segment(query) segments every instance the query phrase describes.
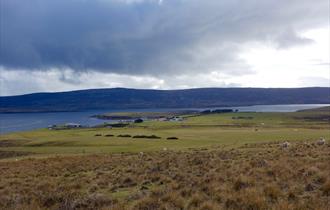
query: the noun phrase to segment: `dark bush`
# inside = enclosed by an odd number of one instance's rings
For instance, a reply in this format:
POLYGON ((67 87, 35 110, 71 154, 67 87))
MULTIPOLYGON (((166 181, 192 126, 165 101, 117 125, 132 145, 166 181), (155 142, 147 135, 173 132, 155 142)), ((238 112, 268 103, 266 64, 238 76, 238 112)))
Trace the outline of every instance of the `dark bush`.
POLYGON ((134 123, 142 123, 143 121, 143 119, 138 119, 134 120, 134 123))
POLYGON ((118 137, 131 137, 131 135, 125 134, 122 134, 118 135, 118 137))
POLYGON ((93 136, 102 136, 102 134, 96 134, 93 136))
POLYGON ((161 137, 154 135, 148 135, 150 136, 146 135, 136 135, 132 137, 135 138, 141 138, 156 139, 160 139, 161 137))
POLYGON ((176 137, 168 137, 167 140, 178 140, 178 138, 176 137))
POLYGON ((232 117, 232 119, 246 119, 251 120, 254 118, 250 116, 238 116, 236 117, 232 117))
POLYGON ((145 135, 137 135, 133 136, 133 138, 147 138, 147 136, 145 135))
POLYGON ((129 125, 128 123, 115 123, 113 124, 109 124, 109 126, 116 128, 125 127, 129 125))
POLYGON ((217 110, 212 110, 212 113, 227 113, 234 112, 234 110, 232 109, 215 109, 217 110))
POLYGON ((199 112, 202 114, 208 114, 223 113, 227 113, 234 112, 234 110, 232 109, 217 109, 213 110, 206 110, 199 112))
POLYGON ((210 114, 211 112, 211 110, 205 110, 200 113, 202 114, 210 114))
POLYGON ((146 138, 153 139, 160 139, 161 137, 154 135, 149 135, 151 136, 147 136, 146 138))
POLYGON ((110 134, 108 134, 104 136, 108 137, 113 137, 115 135, 110 134))

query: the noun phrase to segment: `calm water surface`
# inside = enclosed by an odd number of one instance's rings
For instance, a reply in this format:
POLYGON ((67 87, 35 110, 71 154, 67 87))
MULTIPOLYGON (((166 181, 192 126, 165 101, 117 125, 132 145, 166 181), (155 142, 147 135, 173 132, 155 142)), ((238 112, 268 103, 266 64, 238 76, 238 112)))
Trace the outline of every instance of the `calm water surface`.
POLYGON ((200 110, 222 108, 226 108, 237 109, 242 112, 292 112, 303 109, 316 108, 330 105, 324 104, 310 104, 306 105, 258 105, 254 106, 232 107, 225 107, 205 108, 201 109, 197 108, 191 109, 141 109, 109 110, 96 110, 92 111, 70 112, 63 112, 41 113, 22 113, 4 114, 0 114, 0 134, 8 133, 12 132, 23 131, 47 127, 49 125, 56 124, 73 123, 77 123, 88 126, 91 126, 103 123, 104 122, 108 122, 111 120, 103 120, 91 118, 92 115, 105 113, 116 112, 158 112, 162 112, 180 110, 200 110))

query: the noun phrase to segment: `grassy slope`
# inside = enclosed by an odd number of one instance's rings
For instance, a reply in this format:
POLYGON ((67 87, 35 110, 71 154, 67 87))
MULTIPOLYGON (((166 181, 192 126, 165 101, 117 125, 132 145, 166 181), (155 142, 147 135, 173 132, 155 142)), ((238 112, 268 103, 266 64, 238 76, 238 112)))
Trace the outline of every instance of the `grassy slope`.
POLYGON ((4 140, 7 142, 15 142, 9 147, 0 147, 0 150, 15 151, 24 151, 45 154, 66 154, 89 153, 111 153, 126 152, 157 151, 161 150, 165 147, 172 150, 177 150, 200 147, 225 146, 234 147, 249 143, 291 140, 315 140, 322 136, 328 139, 330 138, 329 126, 329 121, 324 120, 324 116, 329 116, 328 110, 316 111, 311 112, 281 113, 239 113, 217 114, 189 117, 184 122, 160 122, 152 121, 136 124, 132 127, 127 128, 101 129, 83 129, 71 130, 51 131, 44 129, 27 132, 16 133, 2 136, 0 138, 0 145, 4 140), (120 134, 140 135, 138 134, 149 135, 153 134, 162 137, 161 140, 123 138, 116 137, 120 134), (114 134, 115 137, 96 137, 95 134, 114 134), (164 140, 170 136, 175 136, 180 139, 176 141, 164 140), (253 117, 253 119, 234 119, 231 117, 253 117), (322 116, 321 118, 305 119, 306 116, 322 116), (257 127, 258 131, 254 131, 257 127))
POLYGON ((174 209, 197 210, 240 209, 305 210, 316 209, 325 210, 329 208, 330 184, 330 145, 319 146, 312 143, 307 144, 298 142, 291 144, 290 148, 283 149, 277 144, 272 143, 248 145, 231 149, 180 151, 152 152, 143 155, 135 154, 89 155, 63 157, 59 156, 45 159, 31 158, 18 161, 12 161, 0 162, 0 209, 88 209, 143 210, 174 209))

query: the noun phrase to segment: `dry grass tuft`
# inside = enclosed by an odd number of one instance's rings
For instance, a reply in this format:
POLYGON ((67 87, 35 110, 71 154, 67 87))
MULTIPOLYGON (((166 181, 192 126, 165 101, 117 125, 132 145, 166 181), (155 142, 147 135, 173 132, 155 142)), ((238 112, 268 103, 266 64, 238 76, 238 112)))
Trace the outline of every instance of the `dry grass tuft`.
POLYGON ((237 149, 196 149, 189 151, 172 151, 144 153, 142 156, 138 154, 122 154, 55 157, 40 159, 29 158, 16 161, 3 159, 0 163, 0 209, 133 209, 149 210, 156 209, 202 209, 206 210, 225 209, 327 209, 330 202, 330 146, 315 146, 311 144, 291 143, 289 150, 282 150, 277 143, 247 145, 237 149))

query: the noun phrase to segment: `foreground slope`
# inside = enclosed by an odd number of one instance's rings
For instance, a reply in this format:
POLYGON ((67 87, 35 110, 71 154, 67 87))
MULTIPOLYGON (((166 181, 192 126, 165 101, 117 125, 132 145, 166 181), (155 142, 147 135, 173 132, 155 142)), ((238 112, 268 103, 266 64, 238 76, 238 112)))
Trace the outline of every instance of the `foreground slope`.
POLYGON ((167 151, 137 154, 91 155, 84 156, 56 157, 44 159, 37 159, 31 158, 19 161, 0 162, 0 204, 3 209, 128 209, 136 210, 177 209, 276 209, 280 210, 291 209, 328 209, 330 200, 330 145, 317 145, 313 143, 303 143, 297 142, 284 149, 277 143, 254 144, 247 144, 235 149, 221 147, 210 149, 196 149, 182 152, 167 151))

